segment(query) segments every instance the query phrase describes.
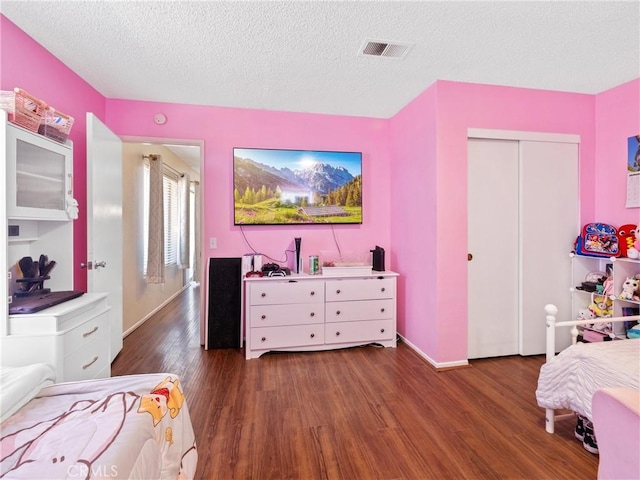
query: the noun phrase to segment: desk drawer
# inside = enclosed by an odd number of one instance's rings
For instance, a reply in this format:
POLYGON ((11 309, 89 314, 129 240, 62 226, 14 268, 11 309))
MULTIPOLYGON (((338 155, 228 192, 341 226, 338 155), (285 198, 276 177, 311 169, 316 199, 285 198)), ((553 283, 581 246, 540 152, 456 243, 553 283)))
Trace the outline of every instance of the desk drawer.
POLYGON ((109 371, 109 349, 108 338, 96 337, 85 345, 79 350, 64 359, 64 377, 62 381, 70 381, 85 380, 94 378, 98 378, 101 372, 109 371))
POLYGON ((65 333, 64 338, 64 344, 63 348, 66 356, 72 355, 76 351, 80 349, 89 342, 98 337, 102 338, 108 345, 109 339, 109 309, 65 333))

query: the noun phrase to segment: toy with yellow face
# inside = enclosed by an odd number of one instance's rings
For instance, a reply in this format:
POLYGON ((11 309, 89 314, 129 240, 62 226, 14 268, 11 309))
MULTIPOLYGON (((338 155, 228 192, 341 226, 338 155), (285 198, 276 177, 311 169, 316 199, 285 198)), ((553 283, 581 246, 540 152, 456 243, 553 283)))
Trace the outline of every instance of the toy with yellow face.
POLYGON ((154 426, 156 426, 168 412, 173 419, 178 415, 184 401, 184 397, 179 387, 177 379, 172 381, 170 377, 168 377, 155 387, 150 394, 146 394, 141 397, 138 413, 148 412, 152 417, 154 426))

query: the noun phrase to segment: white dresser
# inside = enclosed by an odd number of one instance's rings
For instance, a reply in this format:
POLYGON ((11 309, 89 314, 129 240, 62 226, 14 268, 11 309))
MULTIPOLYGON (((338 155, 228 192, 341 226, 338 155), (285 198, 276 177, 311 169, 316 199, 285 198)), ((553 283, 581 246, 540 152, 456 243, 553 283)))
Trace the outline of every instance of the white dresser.
POLYGON ((4 366, 21 366, 33 363, 50 363, 56 370, 56 382, 83 380, 110 377, 110 324, 109 320, 110 308, 107 303, 107 294, 87 293, 79 297, 33 314, 8 315, 8 334, 0 338, 1 346, 1 357, 0 364, 4 366))
POLYGON ((250 277, 245 279, 246 346, 246 359, 255 358, 269 351, 306 351, 334 349, 375 343, 388 347, 396 347, 396 272, 374 272, 369 275, 347 276, 307 275, 302 274, 284 277, 250 277))

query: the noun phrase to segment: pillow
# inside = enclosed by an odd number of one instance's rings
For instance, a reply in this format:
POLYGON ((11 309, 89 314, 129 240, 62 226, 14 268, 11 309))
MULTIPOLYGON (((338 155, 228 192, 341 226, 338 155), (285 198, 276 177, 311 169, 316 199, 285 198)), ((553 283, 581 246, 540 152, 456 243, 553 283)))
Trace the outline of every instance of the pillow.
POLYGON ((41 363, 18 367, 0 367, 0 423, 5 420, 27 403, 44 387, 55 383, 55 370, 48 364, 41 363))

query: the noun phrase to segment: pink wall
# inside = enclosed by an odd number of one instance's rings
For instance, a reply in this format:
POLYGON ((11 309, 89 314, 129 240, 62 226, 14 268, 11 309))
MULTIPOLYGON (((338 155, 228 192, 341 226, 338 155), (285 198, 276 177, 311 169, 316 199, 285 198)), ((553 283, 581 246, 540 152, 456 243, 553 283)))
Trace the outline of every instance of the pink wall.
POLYGON ((617 227, 629 223, 640 224, 640 208, 624 208, 626 197, 626 186, 627 138, 640 134, 640 78, 617 87, 604 92, 596 96, 596 140, 595 191, 593 197, 595 204, 595 215, 585 220, 609 223, 617 227))
POLYGON ((107 100, 107 123, 117 135, 204 140, 205 164, 201 184, 204 195, 203 258, 238 256, 250 251, 244 240, 240 227, 233 226, 233 197, 232 150, 234 146, 249 147, 357 151, 363 152, 363 225, 313 226, 244 226, 244 233, 251 245, 258 251, 280 261, 285 259, 285 250, 290 248, 294 237, 301 237, 304 255, 315 254, 323 250, 336 250, 333 229, 342 251, 362 251, 366 253, 376 245, 391 248, 389 222, 390 215, 389 194, 390 162, 388 124, 386 120, 351 117, 292 113, 117 100, 107 100), (162 111, 169 120, 161 127, 153 122, 153 115, 162 111), (208 237, 217 237, 218 248, 214 251, 208 248, 208 237))
POLYGON ((402 273, 398 280, 398 331, 408 340, 415 343, 424 352, 434 352, 439 342, 433 328, 433 317, 438 294, 437 281, 436 229, 437 219, 437 103, 438 87, 436 85, 428 89, 390 120, 391 130, 393 164, 397 167, 392 170, 391 183, 391 242, 395 247, 391 253, 396 271, 402 273))
POLYGON ((79 218, 74 222, 74 288, 86 291, 87 281, 86 270, 80 269, 79 263, 87 261, 87 233, 86 212, 83 207, 86 203, 86 127, 85 116, 88 110, 104 120, 105 114, 105 98, 87 83, 5 17, 0 14, 0 43, 1 47, 0 64, 0 89, 9 90, 20 87, 58 109, 74 117, 75 121, 70 137, 74 144, 74 196, 80 204, 79 218))
POLYGON ((581 138, 580 163, 580 182, 583 217, 593 216, 594 200, 584 193, 593 191, 595 155, 594 96, 577 94, 440 81, 433 85, 391 120, 394 150, 394 163, 404 162, 404 174, 395 168, 393 183, 417 193, 426 180, 433 188, 433 180, 405 173, 424 170, 436 175, 436 193, 424 201, 426 212, 423 217, 428 224, 417 235, 412 221, 393 222, 392 242, 396 247, 396 256, 407 262, 396 268, 411 288, 407 288, 401 333, 431 359, 439 364, 454 363, 467 360, 467 198, 466 192, 467 172, 467 128, 479 128, 578 134, 581 138), (395 136, 412 123, 424 126, 419 135, 404 139, 395 136), (418 250, 422 252, 419 269, 404 252, 412 254, 418 250), (409 157, 398 158, 403 152, 413 152, 409 157), (434 229, 435 239, 429 237, 428 228, 434 229), (435 267, 435 278, 425 272, 435 267), (436 284, 436 295, 426 293, 436 284), (430 167, 424 167, 423 162, 433 163, 430 167), (416 108, 416 103, 423 104, 424 108, 416 108), (410 142, 400 148, 398 143, 410 142), (422 235, 429 239, 429 243, 424 242, 422 235))

